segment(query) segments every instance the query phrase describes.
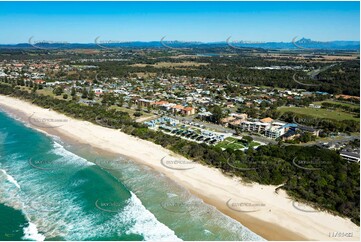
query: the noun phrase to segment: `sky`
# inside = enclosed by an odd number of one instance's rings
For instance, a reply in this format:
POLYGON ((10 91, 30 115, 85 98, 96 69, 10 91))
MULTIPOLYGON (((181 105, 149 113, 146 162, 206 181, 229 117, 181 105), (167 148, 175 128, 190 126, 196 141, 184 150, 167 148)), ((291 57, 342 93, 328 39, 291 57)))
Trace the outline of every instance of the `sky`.
POLYGON ((28 43, 30 36, 33 42, 44 41, 76 43, 93 43, 99 35, 98 42, 149 41, 159 41, 164 35, 166 41, 178 40, 186 42, 191 41, 213 42, 224 41, 232 35, 231 41, 276 41, 291 42, 294 37, 304 37, 319 41, 344 40, 360 40, 360 2, 0 2, 0 44, 28 43))

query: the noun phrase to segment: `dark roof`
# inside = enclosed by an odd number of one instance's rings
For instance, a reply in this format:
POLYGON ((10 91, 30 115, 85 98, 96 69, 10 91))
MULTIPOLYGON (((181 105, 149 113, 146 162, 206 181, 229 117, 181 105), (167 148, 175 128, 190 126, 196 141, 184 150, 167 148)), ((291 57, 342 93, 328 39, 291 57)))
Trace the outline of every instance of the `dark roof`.
POLYGON ((359 154, 352 152, 342 151, 341 150, 340 155, 344 155, 349 156, 355 158, 360 158, 360 154, 359 154))
POLYGON ((307 126, 303 126, 299 125, 298 128, 304 131, 313 132, 317 130, 312 127, 307 126))
POLYGON ((285 133, 282 137, 289 138, 287 137, 291 137, 296 134, 296 132, 292 130, 289 130, 289 131, 285 133))

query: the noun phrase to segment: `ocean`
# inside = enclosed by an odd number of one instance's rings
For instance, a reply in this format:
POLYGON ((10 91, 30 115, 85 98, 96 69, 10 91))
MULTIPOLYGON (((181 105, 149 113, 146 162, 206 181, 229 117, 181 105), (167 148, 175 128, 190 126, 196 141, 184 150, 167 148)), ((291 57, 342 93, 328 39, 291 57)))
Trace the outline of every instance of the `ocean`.
POLYGON ((264 240, 238 222, 224 215, 213 207, 206 204, 160 173, 123 157, 100 152, 87 145, 82 145, 62 140, 58 137, 46 135, 31 128, 0 110, 0 240, 34 240, 38 241, 49 240, 120 240, 137 241, 142 240, 165 241, 194 240, 264 240))

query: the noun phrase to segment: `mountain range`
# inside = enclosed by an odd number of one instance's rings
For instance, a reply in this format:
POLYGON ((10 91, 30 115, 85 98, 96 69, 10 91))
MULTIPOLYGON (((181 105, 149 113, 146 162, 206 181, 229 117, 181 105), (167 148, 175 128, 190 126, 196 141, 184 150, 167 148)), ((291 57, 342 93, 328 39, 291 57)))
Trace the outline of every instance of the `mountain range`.
POLYGON ((237 49, 253 48, 270 49, 287 49, 294 50, 298 49, 309 50, 345 50, 360 51, 360 41, 315 41, 310 39, 304 38, 297 40, 295 38, 289 42, 261 42, 239 41, 231 41, 229 37, 226 41, 218 42, 201 42, 167 41, 163 40, 146 42, 142 41, 124 42, 106 41, 100 42, 96 40, 94 43, 64 43, 66 42, 58 43, 54 42, 48 43, 44 41, 41 43, 34 44, 30 42, 29 43, 9 44, 0 44, 0 49, 79 49, 100 49, 129 48, 164 48, 177 49, 200 48, 222 48, 227 47, 237 49))

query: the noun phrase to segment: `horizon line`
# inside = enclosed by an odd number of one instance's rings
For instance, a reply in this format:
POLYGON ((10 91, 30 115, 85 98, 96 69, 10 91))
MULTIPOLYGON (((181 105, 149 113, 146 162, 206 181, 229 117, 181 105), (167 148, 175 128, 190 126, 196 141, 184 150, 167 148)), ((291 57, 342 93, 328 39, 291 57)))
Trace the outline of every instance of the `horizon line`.
POLYGON ((163 38, 159 40, 112 40, 108 39, 97 43, 95 38, 93 42, 69 42, 65 41, 43 40, 36 41, 35 43, 30 43, 31 37, 28 41, 13 43, 0 43, 0 45, 9 45, 30 44, 28 45, 37 44, 88 44, 101 45, 99 44, 106 45, 122 44, 143 43, 148 43, 157 42, 161 43, 163 42, 167 43, 188 44, 211 44, 222 43, 247 44, 251 45, 252 44, 281 43, 290 43, 297 42, 303 39, 310 40, 312 44, 325 44, 329 42, 345 41, 350 42, 360 42, 360 40, 345 39, 323 40, 322 41, 309 38, 302 37, 295 40, 296 37, 288 41, 270 41, 248 40, 230 40, 232 41, 224 40, 199 41, 195 40, 176 40, 178 39, 170 40, 163 40, 163 38))

